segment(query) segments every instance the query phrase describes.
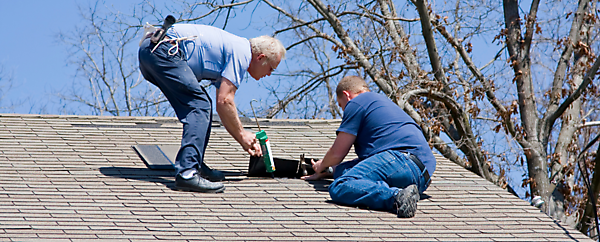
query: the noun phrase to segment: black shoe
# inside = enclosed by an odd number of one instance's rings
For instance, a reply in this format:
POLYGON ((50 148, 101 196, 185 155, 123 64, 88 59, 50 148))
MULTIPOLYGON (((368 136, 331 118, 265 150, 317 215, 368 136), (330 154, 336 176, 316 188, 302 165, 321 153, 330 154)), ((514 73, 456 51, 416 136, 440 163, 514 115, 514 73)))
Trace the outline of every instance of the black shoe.
POLYGON ((188 179, 184 179, 181 174, 177 174, 175 181, 175 189, 185 191, 191 191, 207 193, 217 193, 222 192, 226 189, 222 183, 215 182, 211 182, 201 177, 196 172, 192 178, 188 179))
POLYGON ((413 184, 399 191, 399 192, 396 196, 394 204, 394 212, 398 214, 396 215, 401 218, 409 218, 414 217, 417 209, 417 203, 420 197, 419 192, 417 186, 413 184))
POLYGON ((217 170, 212 169, 209 167, 203 162, 200 165, 200 173, 201 177, 213 182, 223 181, 225 178, 224 174, 221 172, 217 170))

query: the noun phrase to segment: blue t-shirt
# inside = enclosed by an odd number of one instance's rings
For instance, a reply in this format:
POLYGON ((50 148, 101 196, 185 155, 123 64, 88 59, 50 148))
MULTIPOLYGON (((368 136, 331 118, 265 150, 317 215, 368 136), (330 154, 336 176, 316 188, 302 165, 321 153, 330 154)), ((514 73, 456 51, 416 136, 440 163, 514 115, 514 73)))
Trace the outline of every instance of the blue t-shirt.
POLYGON ((420 128, 413 119, 398 106, 386 97, 377 93, 365 92, 357 96, 348 102, 344 110, 342 122, 337 131, 355 135, 356 139, 354 145, 355 152, 361 161, 371 156, 386 150, 398 150, 404 152, 410 153, 418 157, 426 167, 429 173, 433 175, 436 165, 436 160, 420 128))
POLYGON ((219 89, 220 85, 221 77, 225 77, 230 81, 238 88, 249 66, 252 56, 250 43, 248 39, 240 37, 218 28, 206 25, 190 24, 175 24, 168 30, 166 35, 172 38, 176 38, 198 36, 192 40, 182 41, 183 45, 180 44, 185 55, 189 66, 198 80, 211 80, 214 85, 219 89))

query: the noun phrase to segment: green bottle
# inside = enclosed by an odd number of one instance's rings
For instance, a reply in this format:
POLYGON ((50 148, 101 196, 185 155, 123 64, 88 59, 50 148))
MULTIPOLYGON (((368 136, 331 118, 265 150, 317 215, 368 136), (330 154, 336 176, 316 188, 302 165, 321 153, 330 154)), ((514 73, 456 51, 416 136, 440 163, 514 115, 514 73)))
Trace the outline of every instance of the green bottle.
POLYGON ((256 133, 256 138, 259 140, 263 156, 263 158, 267 171, 267 172, 271 173, 275 171, 276 170, 272 155, 271 154, 271 149, 269 141, 266 133, 264 130, 260 130, 260 131, 256 133))

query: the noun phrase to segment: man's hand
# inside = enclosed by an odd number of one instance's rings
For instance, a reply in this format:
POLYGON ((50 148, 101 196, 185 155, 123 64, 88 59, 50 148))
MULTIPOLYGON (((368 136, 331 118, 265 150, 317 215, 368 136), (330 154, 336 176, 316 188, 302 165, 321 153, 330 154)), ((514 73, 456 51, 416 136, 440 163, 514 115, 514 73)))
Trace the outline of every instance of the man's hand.
POLYGON ((330 175, 331 174, 325 173, 315 173, 309 176, 302 176, 301 179, 304 180, 310 181, 311 180, 320 180, 330 175))
POLYGON ((256 138, 254 133, 244 130, 242 134, 242 138, 240 143, 245 151, 247 152, 252 156, 262 156, 262 153, 259 141, 256 138))
POLYGON ((311 160, 311 161, 312 166, 314 171, 315 169, 315 173, 309 176, 304 176, 300 178, 303 180, 320 180, 333 174, 326 172, 317 172, 316 167, 321 167, 322 165, 322 164, 321 160, 320 160, 316 162, 314 160, 311 160))
POLYGON ((311 161, 312 167, 316 174, 320 173, 327 167, 323 167, 322 162, 324 160, 319 160, 315 162, 315 161, 311 159, 311 161))

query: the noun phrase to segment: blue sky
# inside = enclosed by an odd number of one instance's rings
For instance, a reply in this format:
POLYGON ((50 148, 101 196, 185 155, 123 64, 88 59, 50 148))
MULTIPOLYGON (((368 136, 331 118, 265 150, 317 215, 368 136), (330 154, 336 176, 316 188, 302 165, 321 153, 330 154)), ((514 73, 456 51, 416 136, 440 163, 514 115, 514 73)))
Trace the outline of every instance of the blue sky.
POLYGON ((7 106, 9 102, 19 100, 27 102, 13 110, 1 110, 1 112, 28 113, 37 111, 29 109, 32 104, 39 105, 38 100, 45 100, 53 90, 62 88, 71 78, 74 71, 66 66, 65 48, 58 42, 56 36, 60 30, 66 30, 78 21, 78 11, 74 0, 60 0, 58 1, 1 1, 0 6, 0 20, 3 24, 4 33, 0 39, 0 63, 4 68, 5 73, 11 73, 14 81, 14 86, 2 101, 2 106, 7 106))
MULTIPOLYGON (((52 94, 67 89, 74 79, 75 68, 67 65, 66 46, 58 40, 57 36, 60 31, 67 32, 73 29, 81 20, 78 5, 86 6, 97 1, 93 0, 80 1, 70 0, 40 1, 0 1, 0 18, 5 32, 0 39, 0 65, 4 68, 4 73, 12 75, 14 85, 0 102, 0 112, 7 113, 43 113, 58 114, 59 107, 58 98, 52 94), (10 103, 22 103, 10 109, 5 109, 10 103)), ((252 81, 243 82, 236 96, 236 102, 241 110, 247 110, 250 101, 260 88, 257 82, 252 81)), ((236 25, 230 21, 226 30, 243 37, 250 38, 260 35, 271 35, 273 30, 248 28, 248 16, 244 24, 236 25)), ((134 4, 140 1, 104 0, 105 5, 114 5, 126 12, 130 4, 134 4)), ((266 77, 260 81, 269 81, 270 77, 266 77)), ((214 89, 209 92, 214 97, 214 89)))
MULTIPOLYGON (((0 17, 6 34, 0 40, 0 66, 4 68, 4 73, 12 74, 14 86, 4 99, 0 100, 0 112, 25 113, 44 113, 57 114, 60 109, 60 105, 55 94, 67 90, 74 80, 75 68, 67 65, 66 45, 59 42, 57 36, 60 31, 69 32, 82 21, 77 5, 88 6, 97 0, 62 0, 46 1, 38 0, 36 1, 0 1, 0 17), (11 109, 5 109, 13 102, 21 104, 11 109)), ((250 38, 260 35, 272 35, 273 28, 260 28, 264 25, 259 18, 265 18, 264 14, 275 12, 258 10, 254 11, 255 16, 250 16, 251 11, 245 11, 229 22, 226 30, 243 37, 250 38)), ((253 80, 242 83, 236 97, 236 103, 240 110, 249 111, 249 101, 261 94, 267 95, 267 90, 260 86, 253 80)), ((102 0, 100 4, 111 5, 116 5, 119 10, 127 12, 131 5, 140 1, 102 0)), ((274 77, 265 77, 260 82, 270 82, 274 77)), ((287 65, 293 65, 289 60, 281 63, 280 67, 287 65)), ((214 90, 209 90, 210 94, 214 96, 214 90)), ((216 23, 215 26, 222 26, 222 23, 216 23)), ((492 44, 495 50, 500 48, 492 44)), ((154 0, 159 3, 165 0, 154 0)), ((286 45, 289 41, 282 40, 286 45)))

